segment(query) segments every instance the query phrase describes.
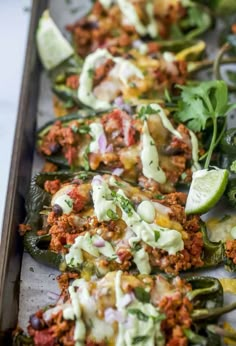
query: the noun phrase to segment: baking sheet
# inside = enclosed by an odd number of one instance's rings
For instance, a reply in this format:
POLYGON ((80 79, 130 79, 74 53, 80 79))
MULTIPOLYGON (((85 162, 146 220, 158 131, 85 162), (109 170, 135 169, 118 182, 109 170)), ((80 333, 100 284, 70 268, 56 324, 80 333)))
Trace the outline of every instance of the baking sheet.
MULTIPOLYGON (((41 307, 45 305, 52 304, 56 301, 56 296, 51 293, 58 294, 59 290, 56 280, 56 276, 60 274, 59 271, 54 270, 36 262, 25 252, 23 258, 21 276, 20 296, 19 315, 19 326, 25 330, 28 324, 29 316, 41 307)), ((72 23, 85 13, 89 7, 89 1, 74 1, 58 0, 56 1, 50 0, 50 13, 62 31, 67 34, 64 28, 67 23, 72 23)), ((45 72, 42 72, 40 80, 40 91, 38 103, 37 118, 37 126, 39 127, 49 120, 53 119, 52 96, 49 81, 45 72)), ((222 267, 214 269, 194 272, 195 275, 211 275, 219 278, 230 277, 236 277, 236 274, 231 274, 226 272, 222 267)), ((216 31, 213 31, 208 34, 208 51, 212 54, 216 45, 217 39, 216 31)), ((34 158, 33 171, 33 175, 41 170, 44 161, 35 153, 34 158)), ((236 314, 234 311, 223 318, 236 326, 236 314)), ((232 296, 226 295, 225 302, 229 302, 235 300, 236 296, 232 296)), ((225 210, 218 206, 217 214, 220 218, 220 213, 224 216, 225 210)), ((230 119, 230 126, 236 126, 235 118, 230 119)), ((204 71, 203 75, 203 79, 209 78, 208 72, 204 71)))

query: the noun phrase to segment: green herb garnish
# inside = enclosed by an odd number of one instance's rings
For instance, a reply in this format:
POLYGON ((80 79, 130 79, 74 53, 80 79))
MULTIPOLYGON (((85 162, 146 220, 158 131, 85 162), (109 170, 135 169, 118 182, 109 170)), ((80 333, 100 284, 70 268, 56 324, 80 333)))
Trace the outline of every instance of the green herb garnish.
POLYGON ((148 115, 157 114, 161 111, 160 110, 156 110, 154 109, 149 105, 145 106, 142 106, 138 113, 138 118, 145 120, 148 118, 148 115))
POLYGON ((149 303, 150 301, 150 297, 151 299, 150 293, 145 290, 144 288, 140 287, 135 287, 134 290, 134 294, 136 298, 140 301, 144 303, 149 303))
MULTIPOLYGON (((213 128, 213 132, 209 149, 207 153, 204 168, 208 168, 214 148, 220 140, 218 130, 217 119, 221 117, 226 118, 227 113, 236 107, 236 104, 232 104, 228 103, 228 91, 226 83, 221 80, 217 80, 213 81, 200 82, 197 86, 178 86, 182 91, 180 100, 178 105, 179 109, 175 116, 177 120, 186 124, 188 128, 195 132, 199 132, 206 129, 208 123, 212 121, 213 128)), ((223 135, 224 131, 220 134, 223 135)))
POLYGON ((86 134, 90 132, 90 126, 88 125, 82 125, 78 128, 78 132, 81 134, 86 134))
POLYGON ((116 214, 118 213, 115 213, 112 209, 108 209, 107 214, 108 217, 112 220, 118 220, 119 218, 120 217, 116 214))
POLYGON ((160 232, 158 230, 154 230, 155 243, 156 242, 157 242, 160 237, 160 232))
POLYGON ((65 203, 67 204, 69 208, 72 208, 73 206, 73 202, 70 200, 65 199, 65 203))
POLYGON ((137 309, 128 309, 128 313, 138 316, 136 317, 141 321, 146 321, 144 322, 148 321, 149 317, 148 315, 144 314, 141 310, 137 309))
POLYGON ((147 335, 143 335, 145 336, 138 336, 133 338, 132 341, 132 345, 136 345, 137 344, 148 340, 149 338, 149 336, 147 335))

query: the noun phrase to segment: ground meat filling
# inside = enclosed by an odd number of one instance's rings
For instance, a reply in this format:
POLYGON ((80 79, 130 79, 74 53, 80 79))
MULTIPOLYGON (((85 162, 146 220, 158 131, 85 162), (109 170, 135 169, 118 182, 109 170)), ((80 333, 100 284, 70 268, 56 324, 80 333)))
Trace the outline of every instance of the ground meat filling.
MULTIPOLYGON (((170 283, 160 276, 153 277, 145 276, 137 276, 122 274, 126 277, 122 280, 121 287, 124 294, 132 294, 136 288, 143 289, 148 286, 150 290, 150 297, 153 305, 160 309, 160 313, 165 314, 165 318, 161 323, 161 330, 165 339, 165 345, 170 346, 187 346, 188 341, 184 333, 184 329, 191 329, 192 323, 191 314, 193 310, 193 305, 187 297, 188 292, 192 290, 191 286, 184 281, 177 277, 170 283), (166 285, 171 293, 158 293, 159 285, 166 285)), ((65 320, 63 317, 63 310, 56 311, 50 315, 45 320, 45 311, 49 310, 54 307, 50 307, 44 310, 40 310, 30 317, 30 323, 28 329, 28 333, 33 338, 35 346, 53 346, 57 345, 74 346, 74 334, 75 322, 71 320, 65 320)), ((105 310, 109 308, 115 309, 114 278, 114 273, 109 273, 105 278, 88 284, 89 294, 96 298, 97 307, 96 311, 99 318, 103 319, 105 310), (109 295, 106 294, 108 286, 109 288, 109 295)), ((107 345, 106 339, 97 343, 90 334, 91 326, 86 323, 86 334, 85 345, 103 346, 107 345)), ((70 298, 68 292, 69 285, 65 285, 59 301, 66 303, 70 302, 70 298)), ((57 279, 61 282, 67 282, 68 277, 65 278, 65 274, 61 275, 64 276, 57 279)), ((115 344, 115 332, 109 343, 115 344)))
MULTIPOLYGON (((74 186, 67 194, 73 199, 73 209, 71 213, 67 214, 59 214, 57 208, 52 208, 45 220, 43 228, 37 232, 40 235, 49 233, 51 237, 49 248, 52 251, 65 254, 69 252, 69 247, 74 244, 75 240, 78 236, 83 236, 88 233, 92 236, 98 234, 106 241, 112 244, 116 249, 116 254, 119 261, 110 260, 101 255, 96 261, 97 265, 107 270, 129 270, 133 265, 133 257, 134 253, 125 237, 127 227, 125 223, 122 219, 99 222, 91 205, 90 184, 84 185, 82 181, 78 180, 74 186)), ((196 267, 196 268, 205 265, 201 259, 204 245, 201 231, 200 230, 200 220, 199 216, 186 216, 184 209, 186 200, 186 194, 181 192, 175 192, 163 196, 159 199, 154 201, 170 209, 168 217, 160 214, 157 219, 159 226, 177 230, 181 232, 185 248, 174 255, 169 255, 167 251, 152 247, 141 241, 139 246, 143 247, 148 254, 150 263, 153 269, 156 267, 167 273, 174 274, 196 267)), ((61 185, 59 180, 45 181, 45 189, 53 194, 66 185, 61 185)), ((94 267, 95 261, 94 257, 85 252, 83 258, 94 267)), ((138 199, 134 196, 134 200, 136 204, 138 199)))
POLYGON ((236 264, 236 240, 227 240, 225 246, 225 253, 227 257, 227 258, 231 259, 234 264, 236 264))
MULTIPOLYGON (((140 36, 136 31, 134 26, 129 25, 127 21, 124 21, 123 16, 118 6, 114 4, 107 12, 98 1, 96 1, 89 15, 76 22, 74 25, 68 25, 67 30, 71 32, 79 55, 85 57, 93 51, 100 47, 110 49, 111 53, 113 54, 121 49, 131 47, 134 41, 139 40, 140 36)), ((158 34, 162 40, 170 37, 172 24, 175 24, 182 19, 186 15, 186 11, 179 1, 175 4, 167 4, 159 5, 154 8, 154 12, 158 29, 158 34)), ((148 23, 148 18, 145 7, 143 2, 134 2, 133 4, 140 20, 144 25, 148 23)), ((153 53, 159 50, 158 45, 152 45, 150 42, 148 53, 153 53)), ((150 37, 145 37, 146 42, 151 41, 150 37)))
POLYGON ((180 125, 176 128, 182 136, 181 140, 167 131, 163 126, 158 117, 154 116, 148 117, 148 125, 160 156, 160 164, 167 177, 167 184, 160 184, 153 180, 147 178, 142 175, 141 150, 141 141, 143 122, 136 116, 131 116, 124 111, 115 108, 113 111, 104 114, 98 119, 88 119, 81 122, 77 120, 73 120, 64 125, 61 121, 56 121, 45 135, 40 140, 38 150, 45 155, 49 157, 62 154, 70 166, 79 167, 84 167, 85 157, 91 170, 108 169, 112 171, 117 168, 122 168, 121 174, 131 181, 138 182, 142 186, 153 191, 160 191, 164 193, 172 192, 176 183, 184 177, 185 181, 190 181, 192 176, 191 165, 192 154, 191 143, 189 132, 185 126, 180 125), (106 149, 99 148, 98 152, 89 152, 89 146, 93 139, 89 132, 89 125, 94 122, 99 122, 103 127, 104 134, 106 139, 106 149))

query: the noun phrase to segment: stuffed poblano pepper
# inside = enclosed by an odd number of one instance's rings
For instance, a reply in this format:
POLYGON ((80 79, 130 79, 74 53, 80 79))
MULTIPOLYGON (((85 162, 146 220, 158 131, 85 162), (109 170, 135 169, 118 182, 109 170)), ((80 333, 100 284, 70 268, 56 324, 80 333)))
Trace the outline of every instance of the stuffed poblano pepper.
POLYGON ((230 173, 229 180, 226 192, 227 197, 231 205, 234 207, 236 206, 236 128, 229 128, 225 133, 221 141, 220 146, 220 166, 229 170, 230 173))
POLYGON ((110 1, 96 0, 93 5, 90 13, 86 16, 79 20, 73 25, 68 25, 67 28, 72 34, 75 47, 77 52, 80 56, 85 57, 92 52, 101 47, 108 49, 113 55, 122 54, 133 48, 137 49, 142 53, 152 54, 162 50, 175 51, 190 45, 191 40, 197 37, 209 29, 212 22, 208 9, 202 5, 196 4, 191 1, 173 0, 129 1, 127 0, 110 1))
POLYGON ((24 235, 25 249, 38 261, 65 270, 78 271, 90 277, 94 274, 101 276, 110 271, 120 269, 125 271, 132 270, 145 274, 159 270, 175 274, 181 271, 208 266, 214 266, 223 262, 225 257, 223 244, 210 242, 207 236, 205 226, 197 215, 186 215, 184 209, 187 195, 181 192, 177 192, 165 195, 132 185, 122 180, 118 177, 107 174, 98 174, 89 172, 73 173, 60 172, 40 174, 34 178, 26 207, 28 214, 26 221, 28 231, 24 235))
POLYGON ((147 54, 135 48, 116 54, 112 54, 107 48, 102 46, 86 55, 82 64, 78 55, 74 52, 72 47, 64 38, 46 11, 40 19, 37 35, 37 44, 40 57, 44 66, 49 72, 53 91, 56 97, 54 102, 56 113, 60 115, 68 112, 68 109, 79 108, 83 105, 94 110, 106 110, 110 108, 115 104, 120 102, 120 96, 124 100, 136 104, 140 98, 145 99, 155 99, 164 97, 165 90, 169 90, 171 93, 175 93, 174 84, 185 84, 189 73, 202 68, 201 63, 192 61, 198 60, 205 48, 205 44, 203 41, 195 42, 189 45, 175 55, 168 50, 162 53, 158 51, 153 53, 147 54), (45 43, 50 40, 50 44, 45 43), (187 64, 188 59, 191 63, 187 64), (68 52, 67 56, 64 52, 68 52))
POLYGON ((108 345, 124 345, 128 346, 137 345, 149 346, 196 345, 202 346, 221 345, 220 337, 208 331, 208 325, 212 328, 212 322, 216 323, 221 315, 234 309, 236 304, 223 306, 223 292, 220 282, 216 279, 208 277, 191 277, 185 280, 179 278, 167 279, 160 275, 153 276, 145 275, 131 275, 117 270, 106 275, 103 279, 87 281, 83 278, 75 279, 69 287, 65 288, 56 304, 39 310, 30 317, 28 328, 28 337, 16 334, 15 339, 21 345, 20 340, 27 340, 29 345, 41 346, 46 344, 51 346, 62 345, 95 345, 99 346, 108 345))
POLYGON ((38 132, 37 139, 37 150, 44 155, 46 159, 62 167, 69 167, 73 169, 98 170, 104 169, 112 172, 117 175, 123 176, 130 181, 146 186, 148 185, 165 193, 173 191, 176 184, 182 182, 191 182, 192 171, 200 167, 198 163, 199 146, 197 136, 183 125, 175 123, 171 118, 169 112, 158 104, 154 103, 140 108, 138 114, 132 116, 124 110, 114 109, 94 117, 83 117, 77 114, 67 116, 51 122, 42 127, 38 132))

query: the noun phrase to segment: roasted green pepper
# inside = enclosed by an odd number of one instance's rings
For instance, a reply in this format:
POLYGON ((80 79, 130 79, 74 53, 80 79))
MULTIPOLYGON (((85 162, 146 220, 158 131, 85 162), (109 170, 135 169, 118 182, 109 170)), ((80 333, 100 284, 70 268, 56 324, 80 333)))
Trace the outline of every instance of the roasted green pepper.
POLYGON ((220 146, 220 164, 219 162, 220 167, 228 169, 230 173, 228 185, 226 191, 226 195, 228 199, 230 204, 234 207, 236 206, 236 128, 231 128, 226 131, 224 136, 221 141, 220 146))
MULTIPOLYGON (((73 287, 81 287, 81 290, 86 290, 87 295, 82 300, 78 293, 78 304, 85 305, 87 300, 92 301, 98 288, 99 294, 95 304, 99 304, 100 298, 106 302, 106 312, 111 311, 115 314, 117 307, 110 309, 112 300, 107 298, 112 295, 113 299, 118 299, 115 294, 118 284, 116 278, 121 277, 121 283, 127 282, 124 280, 129 280, 129 293, 135 294, 124 307, 118 309, 125 314, 136 316, 137 320, 147 322, 149 318, 149 313, 148 306, 152 310, 152 314, 160 314, 155 322, 156 329, 162 320, 162 327, 158 334, 158 341, 163 345, 174 338, 177 343, 178 337, 173 336, 173 331, 178 324, 178 330, 181 336, 181 341, 185 338, 185 345, 192 345, 206 346, 215 345, 221 345, 221 333, 217 330, 219 327, 211 324, 217 322, 219 317, 225 313, 235 309, 235 304, 227 305, 223 306, 223 292, 221 284, 217 279, 209 277, 200 277, 196 276, 188 278, 186 281, 177 279, 179 286, 176 286, 175 279, 171 278, 167 279, 160 275, 156 276, 135 276, 125 274, 125 278, 120 276, 118 272, 110 273, 101 280, 93 281, 93 289, 92 293, 86 281, 80 280, 74 281, 68 291, 62 294, 66 303, 66 307, 70 306, 73 287), (153 299, 155 291, 159 289, 159 283, 161 287, 167 287, 171 293, 162 292, 158 302, 153 305, 153 299), (149 284, 154 283, 151 291, 146 291, 143 286, 144 279, 149 284), (168 314, 172 313, 172 321, 177 316, 176 323, 168 324, 168 314), (107 290, 100 291, 99 288, 104 286, 109 281, 109 295, 108 297, 107 290), (184 320, 179 319, 183 308, 184 314, 184 320), (166 298, 168 307, 164 302, 166 298), (139 283, 138 287, 132 286, 139 283), (145 305, 145 312, 142 311, 145 305), (155 306, 155 311, 151 306, 155 306)), ((47 335, 51 345, 55 344, 56 340, 46 332, 50 326, 57 326, 57 320, 55 320, 50 312, 55 316, 60 312, 60 302, 44 309, 47 314, 47 321, 40 310, 30 317, 28 332, 32 338, 25 336, 22 331, 16 334, 14 340, 14 346, 34 345, 40 339, 40 335, 47 335)), ((137 338, 141 331, 140 327, 136 327, 135 340, 146 340, 151 337, 151 328, 146 338, 142 337, 137 338)), ((122 323, 121 318, 112 322, 120 326, 122 323)), ((118 336, 110 333, 108 342, 118 336)), ((85 310, 81 321, 88 321, 84 318, 87 316, 87 310, 85 310)), ((58 340, 68 332, 65 328, 65 332, 61 331, 58 340)), ((105 315, 99 318, 101 324, 105 319, 108 324, 105 315)), ((85 322, 84 325, 86 330, 92 328, 85 322)), ((96 321, 97 315, 95 312, 92 322, 96 321)), ((159 345, 153 339, 153 345, 159 345)), ((93 310, 90 308, 90 317, 93 310)), ((145 328, 145 323, 142 323, 142 327, 145 328)), ((92 337, 96 340, 97 334, 92 337)), ((86 342, 90 339, 85 337, 86 342)), ((70 321, 72 327, 74 322, 70 321)))
POLYGON ((77 114, 71 114, 54 121, 50 121, 37 131, 37 149, 47 160, 54 163, 61 168, 95 170, 106 170, 112 172, 120 171, 120 176, 134 183, 139 183, 142 176, 145 181, 147 177, 152 178, 146 170, 147 165, 155 165, 150 153, 155 147, 161 160, 157 164, 165 173, 165 179, 160 179, 152 174, 153 181, 157 182, 161 192, 166 193, 173 191, 178 183, 187 183, 191 181, 191 166, 197 166, 196 158, 198 154, 198 145, 191 145, 197 141, 195 135, 185 134, 189 139, 187 152, 182 132, 178 130, 177 124, 172 124, 170 120, 169 111, 165 108, 155 103, 146 106, 142 105, 138 113, 131 116, 130 113, 136 113, 131 106, 127 107, 122 111, 118 108, 93 116, 95 112, 87 112, 85 118, 81 111, 77 114), (145 146, 152 142, 152 146, 149 150, 148 156, 150 159, 146 164, 143 155, 144 141, 146 137, 151 138, 145 146), (184 163, 180 170, 178 163, 180 156, 184 163), (146 124, 150 130, 152 135, 147 134, 146 124), (173 176, 172 171, 176 171, 173 176))
MULTIPOLYGON (((63 172, 58 173, 46 173, 36 175, 32 182, 28 200, 27 199, 26 207, 28 216, 25 223, 31 225, 31 230, 26 232, 24 238, 25 248, 31 255, 35 259, 40 262, 57 268, 63 271, 64 270, 87 271, 91 275, 95 273, 98 275, 102 275, 101 270, 95 265, 93 261, 84 261, 79 265, 75 265, 65 261, 65 254, 64 254, 49 250, 49 245, 51 240, 51 236, 47 231, 41 236, 39 230, 43 229, 43 219, 42 214, 44 214, 43 209, 47 214, 47 210, 52 210, 51 203, 51 195, 43 189, 45 181, 54 181, 57 179, 61 182, 71 182, 82 179, 84 183, 88 184, 95 175, 95 173, 87 172, 77 172, 73 173, 63 172)), ((221 243, 211 242, 208 238, 205 226, 203 222, 201 225, 201 231, 203 242, 203 246, 200 254, 202 263, 200 267, 212 267, 226 262, 226 258, 224 248, 224 244, 221 243)), ((127 191, 131 191, 133 186, 118 178, 117 184, 121 186, 127 191)), ((134 255, 140 248, 141 243, 134 243, 132 250, 134 255)), ((109 214, 115 222, 119 218, 115 212, 111 211, 109 214)), ((142 190, 142 196, 152 196, 155 200, 155 197, 145 190, 142 190)), ((139 195, 140 187, 138 190, 134 185, 133 189, 138 197, 139 195)), ((163 196, 157 196, 157 201, 166 198, 163 196)), ((110 259, 112 268, 117 265, 110 259)), ((158 270, 158 267, 153 266, 153 271, 158 270)), ((132 210, 131 204, 126 204, 132 210)), ((161 266, 159 269, 164 270, 161 266)))

